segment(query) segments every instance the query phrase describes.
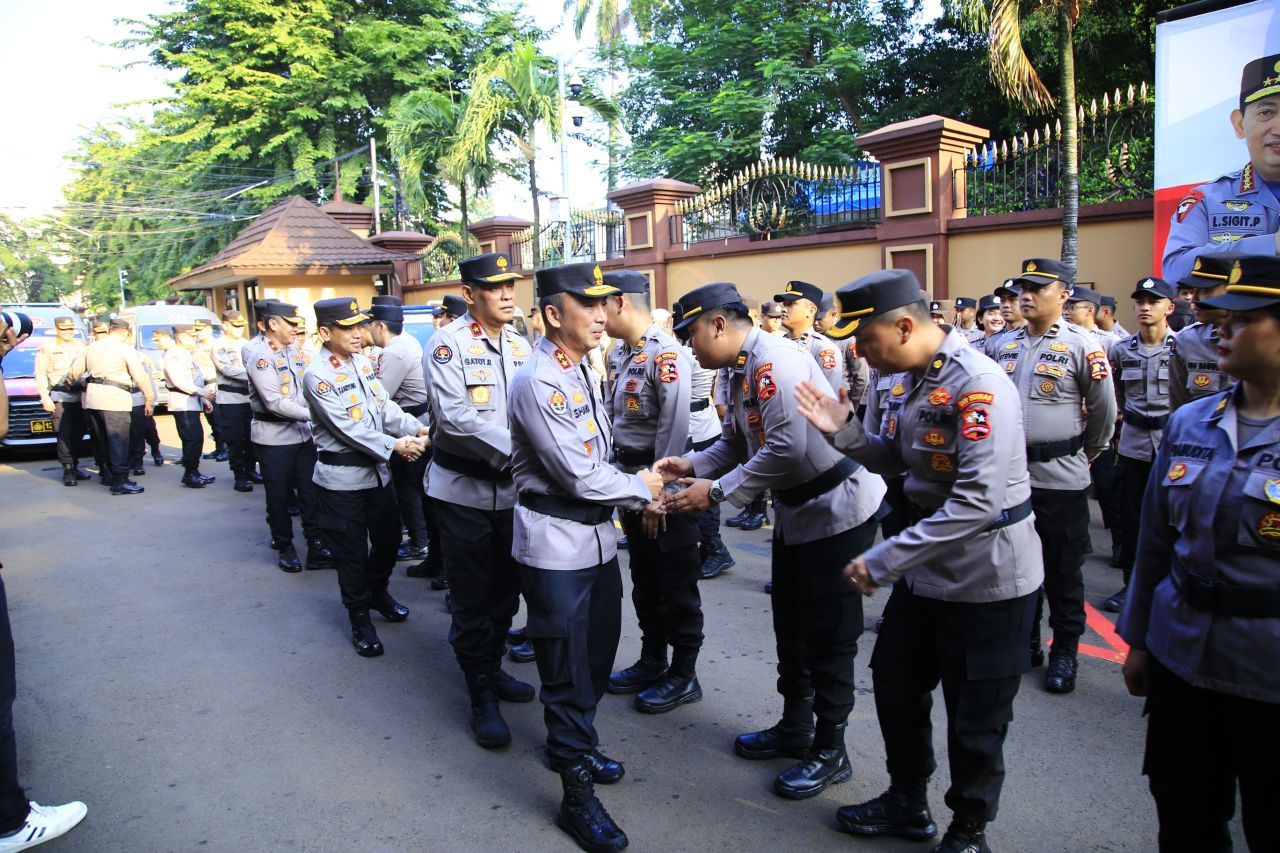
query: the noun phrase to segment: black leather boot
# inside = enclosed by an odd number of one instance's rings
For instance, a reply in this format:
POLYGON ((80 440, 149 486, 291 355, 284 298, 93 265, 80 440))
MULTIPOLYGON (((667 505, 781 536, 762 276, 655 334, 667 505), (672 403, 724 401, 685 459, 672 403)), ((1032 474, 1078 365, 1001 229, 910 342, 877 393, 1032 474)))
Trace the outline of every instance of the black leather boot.
POLYGON ((375 596, 371 604, 371 609, 375 610, 381 614, 388 622, 397 623, 405 621, 410 614, 409 609, 398 602, 385 590, 381 595, 375 596))
POLYGON ((937 829, 926 802, 915 802, 905 794, 896 791, 891 787, 889 791, 867 802, 841 807, 837 812, 837 820, 846 831, 862 835, 893 835, 919 841, 936 837, 937 829))
POLYGON ((985 822, 957 815, 953 819, 941 843, 933 849, 933 853, 992 853, 985 839, 985 822))
POLYGON ((845 748, 844 739, 846 725, 819 721, 812 746, 805 759, 777 776, 774 783, 775 794, 790 799, 806 799, 815 796, 831 785, 844 782, 851 778, 852 771, 845 748))
POLYGON ((636 710, 645 713, 656 714, 668 712, 683 704, 701 701, 703 694, 696 674, 680 675, 669 672, 665 678, 636 696, 634 706, 636 710))
POLYGON ((627 694, 640 692, 654 685, 666 676, 668 667, 664 648, 662 657, 642 655, 640 659, 633 665, 610 675, 608 680, 607 691, 614 694, 627 694))
POLYGON ((62 478, 64 486, 70 487, 74 487, 78 485, 78 480, 74 465, 64 465, 62 478))
POLYGON ((318 570, 334 568, 334 564, 332 554, 319 537, 314 537, 307 540, 308 548, 306 567, 309 570, 318 570))
POLYGON ((564 796, 556 818, 557 825, 572 837, 582 849, 592 853, 612 853, 625 849, 628 844, 627 836, 614 822, 596 796, 589 769, 584 762, 579 762, 560 772, 564 792, 564 796))
MULTIPOLYGON (((625 774, 625 768, 621 763, 606 756, 597 749, 582 756, 581 760, 586 766, 590 774, 591 779, 594 784, 613 784, 621 780, 625 774)), ((548 758, 551 769, 559 773, 571 768, 574 763, 566 763, 548 758)))
POLYGON ((700 577, 705 580, 716 577, 735 565, 736 562, 721 539, 717 536, 716 540, 706 551, 700 567, 700 577))
POLYGON ((279 553, 277 566, 282 570, 289 573, 301 572, 302 568, 298 555, 292 544, 287 544, 278 549, 279 553))
POLYGON ((1075 648, 1060 648, 1056 641, 1050 652, 1048 667, 1045 678, 1045 687, 1048 692, 1054 693, 1065 694, 1073 692, 1076 686, 1077 668, 1077 654, 1075 648))
POLYGON ((473 672, 466 675, 471 704, 471 718, 470 723, 476 742, 485 749, 494 749, 506 746, 511 743, 511 732, 500 712, 492 676, 488 673, 479 673, 473 672))
POLYGON ((532 685, 519 680, 499 668, 495 672, 495 679, 494 684, 495 692, 499 700, 511 703, 529 703, 535 698, 535 690, 532 685))
POLYGON ((371 621, 368 609, 354 609, 349 611, 353 645, 360 656, 367 657, 378 656, 384 654, 384 648, 371 621))
POLYGON ((784 711, 782 719, 779 723, 767 729, 737 736, 733 749, 738 756, 752 760, 763 760, 786 756, 801 759, 805 758, 813 743, 815 730, 813 721, 812 696, 801 698, 787 698, 784 703, 784 711))

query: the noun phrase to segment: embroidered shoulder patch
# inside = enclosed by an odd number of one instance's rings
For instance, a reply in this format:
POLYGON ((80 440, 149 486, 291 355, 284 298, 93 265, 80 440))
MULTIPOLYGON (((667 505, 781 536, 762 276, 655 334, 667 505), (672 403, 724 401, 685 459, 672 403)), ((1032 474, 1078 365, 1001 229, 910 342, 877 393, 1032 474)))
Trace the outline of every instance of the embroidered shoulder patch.
POLYGON ((557 390, 552 392, 548 400, 549 407, 554 414, 561 415, 565 414, 568 410, 568 400, 561 391, 557 390))
POLYGON ((931 405, 938 406, 942 406, 950 403, 953 397, 949 390, 940 386, 932 391, 928 396, 928 401, 931 405))
POLYGON ((766 372, 757 377, 757 385, 758 397, 762 402, 771 399, 777 392, 777 386, 772 377, 771 373, 766 372))
POLYGON ((1201 191, 1193 189, 1180 201, 1176 209, 1175 216, 1178 223, 1182 223, 1197 204, 1204 200, 1205 196, 1201 191))
POLYGON ((833 370, 836 366, 836 354, 834 350, 829 349, 825 349, 819 352, 819 360, 821 365, 824 370, 833 370))
POLYGON ((453 354, 451 348, 445 345, 440 345, 435 348, 433 352, 433 360, 439 364, 447 364, 451 359, 453 354))
POLYGON ((659 378, 662 383, 671 383, 678 380, 678 366, 675 360, 663 362, 658 363, 659 373, 659 378))

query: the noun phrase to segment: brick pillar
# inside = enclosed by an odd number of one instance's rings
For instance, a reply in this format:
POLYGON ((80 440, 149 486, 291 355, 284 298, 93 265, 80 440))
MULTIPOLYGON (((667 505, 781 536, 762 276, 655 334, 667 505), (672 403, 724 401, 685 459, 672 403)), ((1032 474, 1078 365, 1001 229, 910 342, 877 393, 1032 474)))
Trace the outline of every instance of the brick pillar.
POLYGON ((624 211, 625 267, 648 275, 651 281, 654 307, 668 308, 665 255, 672 248, 671 233, 671 219, 676 203, 697 194, 701 189, 694 185, 670 179, 657 179, 628 185, 608 193, 606 197, 624 211))
POLYGON ((497 216, 481 220, 469 225, 468 229, 479 243, 479 253, 503 252, 512 259, 513 266, 518 266, 520 260, 513 257, 511 249, 511 236, 532 226, 533 222, 516 217, 497 216))
POLYGON ((985 129, 942 116, 931 115, 889 125, 857 138, 858 146, 881 162, 882 180, 881 220, 877 228, 877 238, 881 247, 883 268, 907 268, 915 272, 925 290, 935 299, 944 300, 949 296, 947 244, 948 223, 954 216, 964 216, 963 210, 956 212, 953 176, 957 169, 963 170, 965 154, 990 136, 985 129))
POLYGON ((369 237, 368 242, 387 250, 403 256, 392 262, 396 273, 390 283, 388 294, 402 298, 406 287, 412 288, 422 285, 422 256, 432 245, 435 238, 429 235, 412 232, 388 231, 369 237))

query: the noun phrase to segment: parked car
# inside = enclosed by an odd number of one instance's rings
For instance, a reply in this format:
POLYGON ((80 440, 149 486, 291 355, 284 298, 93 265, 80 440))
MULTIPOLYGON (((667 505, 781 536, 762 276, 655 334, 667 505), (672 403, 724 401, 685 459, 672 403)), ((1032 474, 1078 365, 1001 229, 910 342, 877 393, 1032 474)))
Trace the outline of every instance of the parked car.
POLYGON ((430 339, 436 330, 435 321, 438 306, 430 305, 406 305, 403 310, 404 316, 404 332, 413 336, 425 349, 430 339))
POLYGON ((31 337, 4 356, 2 367, 9 408, 9 432, 3 440, 3 446, 19 447, 44 445, 53 446, 57 441, 52 415, 42 408, 34 376, 35 356, 42 345, 55 335, 54 323, 58 317, 67 316, 77 319, 77 336, 82 340, 87 340, 83 324, 74 312, 64 306, 44 304, 4 304, 3 310, 20 312, 31 318, 33 327, 31 337))

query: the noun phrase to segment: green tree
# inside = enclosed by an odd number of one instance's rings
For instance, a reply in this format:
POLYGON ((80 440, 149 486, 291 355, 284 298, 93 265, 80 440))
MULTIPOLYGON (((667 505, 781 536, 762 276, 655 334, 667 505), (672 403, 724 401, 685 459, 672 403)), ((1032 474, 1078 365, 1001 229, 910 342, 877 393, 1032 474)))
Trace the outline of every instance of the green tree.
POLYGON ((55 233, 41 223, 17 220, 0 213, 0 288, 0 301, 13 302, 58 302, 76 288, 68 266, 65 251, 55 233))

